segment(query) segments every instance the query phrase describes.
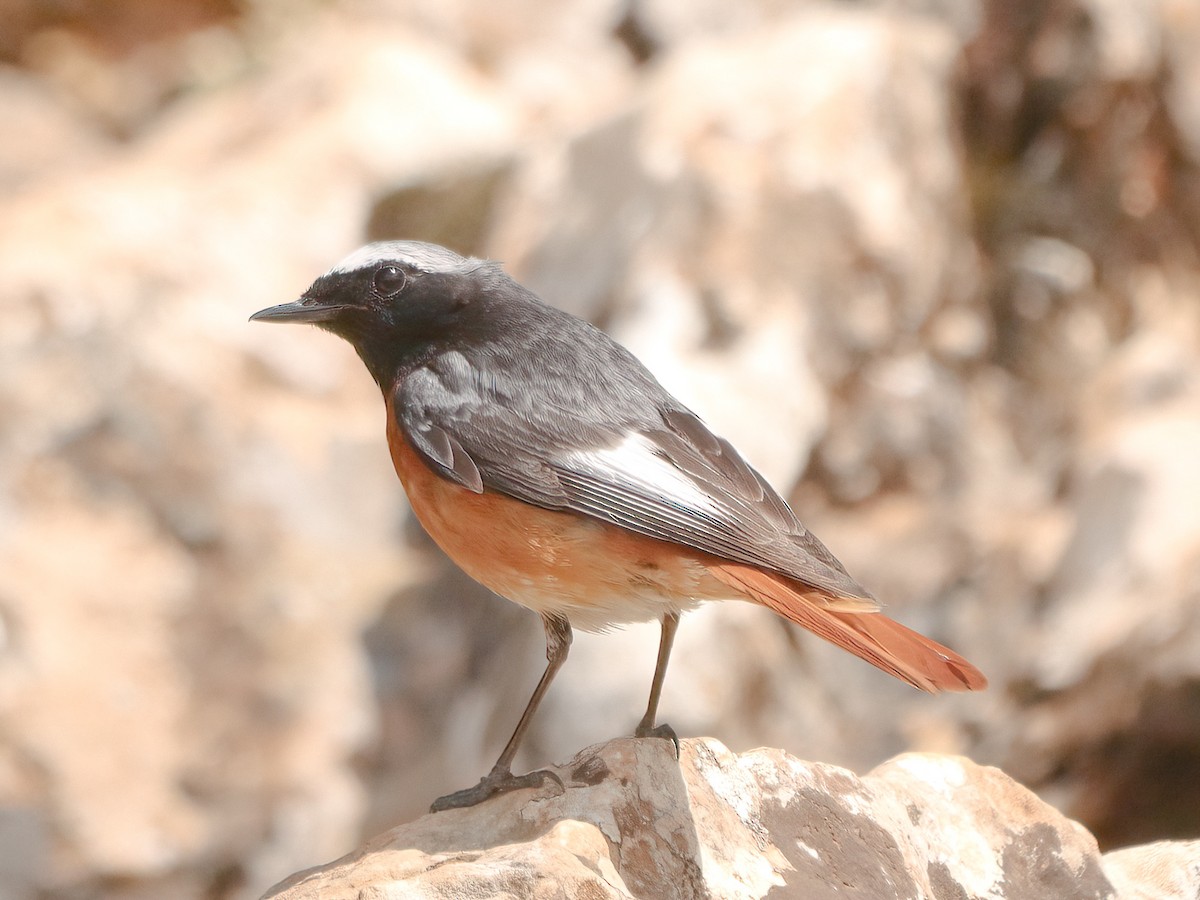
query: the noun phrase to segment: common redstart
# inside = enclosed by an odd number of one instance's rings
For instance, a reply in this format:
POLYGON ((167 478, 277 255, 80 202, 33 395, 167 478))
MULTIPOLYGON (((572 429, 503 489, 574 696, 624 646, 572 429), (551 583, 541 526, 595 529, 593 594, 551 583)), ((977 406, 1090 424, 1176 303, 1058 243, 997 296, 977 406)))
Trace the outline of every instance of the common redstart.
POLYGON ((543 617, 549 663, 498 762, 478 784, 435 801, 434 810, 473 805, 498 792, 541 784, 548 772, 514 776, 510 766, 532 716, 568 653, 573 627, 596 632, 626 623, 659 620, 661 640, 647 707, 634 735, 675 738, 669 726, 655 726, 661 688, 680 615, 703 601, 737 599, 760 604, 917 688, 931 692, 983 689, 986 677, 958 654, 883 615, 876 600, 860 586, 758 472, 660 384, 634 356, 591 324, 546 304, 490 261, 464 257, 436 245, 411 240, 367 244, 317 279, 298 301, 255 312, 252 321, 312 323, 351 342, 383 393, 390 456, 416 516, 437 544, 474 580, 543 617))

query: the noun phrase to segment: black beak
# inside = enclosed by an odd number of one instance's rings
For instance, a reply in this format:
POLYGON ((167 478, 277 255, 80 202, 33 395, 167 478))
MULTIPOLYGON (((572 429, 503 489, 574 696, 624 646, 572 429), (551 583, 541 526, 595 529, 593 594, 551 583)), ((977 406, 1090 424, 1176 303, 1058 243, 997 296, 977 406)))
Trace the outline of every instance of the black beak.
POLYGON ((259 311, 250 316, 250 321, 260 321, 319 324, 330 321, 338 316, 345 307, 335 304, 325 304, 309 299, 277 305, 259 311))

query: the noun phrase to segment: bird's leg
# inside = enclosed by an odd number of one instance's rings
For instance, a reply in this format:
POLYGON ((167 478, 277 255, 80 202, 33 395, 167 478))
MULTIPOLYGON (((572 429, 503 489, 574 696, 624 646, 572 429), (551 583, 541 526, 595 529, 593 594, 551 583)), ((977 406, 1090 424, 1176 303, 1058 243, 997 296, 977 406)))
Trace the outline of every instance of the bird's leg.
POLYGON ((667 724, 655 726, 658 705, 675 634, 679 623, 679 613, 672 612, 665 614, 661 621, 661 636, 655 672, 653 679, 647 708, 645 714, 635 730, 635 737, 659 737, 669 739, 674 743, 677 757, 679 753, 679 740, 673 729, 667 724))
POLYGON ((514 776, 511 771, 511 764, 536 710, 554 677, 565 661, 572 641, 572 631, 568 620, 560 616, 542 615, 546 636, 546 652, 548 664, 525 709, 511 737, 490 773, 475 786, 438 798, 431 806, 432 812, 475 805, 496 794, 522 788, 540 786, 548 779, 556 781, 562 787, 562 781, 551 772, 545 770, 532 772, 521 776, 514 776))

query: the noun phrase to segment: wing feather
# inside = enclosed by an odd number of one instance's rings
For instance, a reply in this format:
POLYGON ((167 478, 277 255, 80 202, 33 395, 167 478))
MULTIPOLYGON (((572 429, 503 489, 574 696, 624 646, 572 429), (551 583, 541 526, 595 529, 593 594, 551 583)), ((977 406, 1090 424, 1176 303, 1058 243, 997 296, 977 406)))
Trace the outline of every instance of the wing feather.
POLYGON ((765 568, 826 591, 833 596, 874 604, 870 594, 853 580, 827 549, 805 528, 786 503, 728 442, 714 435, 700 419, 663 393, 658 405, 642 415, 617 424, 558 406, 521 405, 519 391, 491 397, 458 361, 454 371, 425 369, 400 386, 394 409, 413 447, 442 475, 474 491, 493 490, 548 509, 569 509, 656 539, 680 544, 724 559, 765 568))
POLYGON ((483 493, 484 485, 482 476, 474 461, 458 440, 436 425, 426 423, 423 427, 413 429, 407 432, 410 441, 434 467, 445 476, 476 493, 483 493))

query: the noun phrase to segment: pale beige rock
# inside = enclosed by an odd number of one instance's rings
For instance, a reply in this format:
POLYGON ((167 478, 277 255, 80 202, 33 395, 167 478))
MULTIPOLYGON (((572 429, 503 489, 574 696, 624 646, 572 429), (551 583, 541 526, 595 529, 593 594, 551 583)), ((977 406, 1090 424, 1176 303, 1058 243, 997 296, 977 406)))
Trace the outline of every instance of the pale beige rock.
POLYGON ((774 749, 735 755, 711 738, 684 741, 679 762, 665 741, 622 739, 587 748, 568 764, 552 769, 564 783, 500 796, 474 808, 429 815, 385 833, 337 862, 294 875, 266 895, 274 900, 334 900, 364 897, 617 897, 743 900, 754 898, 988 898, 992 900, 1142 897, 1193 898, 1200 883, 1200 845, 1183 843, 1136 849, 1102 861, 1092 836, 999 771, 957 757, 911 754, 898 757, 862 777, 835 766, 804 762, 774 749), (1118 894, 1104 871, 1110 864, 1123 889, 1118 894))
MULTIPOLYGON (((324 334, 245 324, 250 311, 289 298, 360 240, 380 198, 484 178, 488 198, 463 204, 472 235, 553 301, 600 319, 787 490, 804 519, 898 618, 954 646, 988 672, 995 688, 980 696, 927 698, 751 607, 704 609, 682 625, 661 712, 683 734, 714 734, 738 749, 764 744, 863 770, 906 747, 961 753, 999 764, 1114 846, 1197 832, 1198 659, 1200 339, 1195 187, 1200 148, 1200 7, 1192 0, 1051 4, 1026 18, 968 0, 842 4, 636 2, 660 53, 638 67, 609 32, 626 4, 612 0, 310 4, 249 0, 236 26, 207 28, 115 58, 52 26, 4 59, 0 196, 0 885, 14 895, 246 899, 308 860, 330 858, 488 768, 545 662, 536 618, 440 570, 410 522, 383 446, 379 397, 351 350, 324 334)), ((524 750, 529 767, 632 728, 644 705, 657 636, 653 627, 578 640, 524 750)), ((74 4, 68 14, 122 28, 111 4, 74 4)))
POLYGON ((1103 862, 1105 873, 1122 900, 1161 900, 1174 897, 1189 898, 1200 896, 1200 841, 1166 841, 1114 851, 1104 855, 1103 862))

